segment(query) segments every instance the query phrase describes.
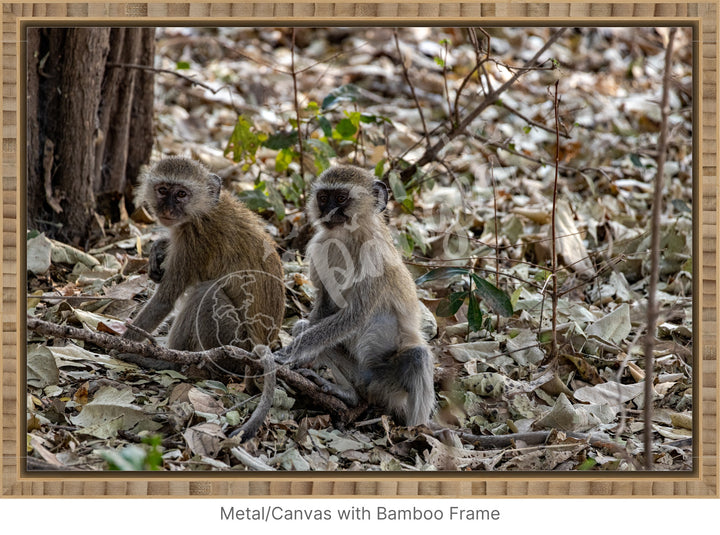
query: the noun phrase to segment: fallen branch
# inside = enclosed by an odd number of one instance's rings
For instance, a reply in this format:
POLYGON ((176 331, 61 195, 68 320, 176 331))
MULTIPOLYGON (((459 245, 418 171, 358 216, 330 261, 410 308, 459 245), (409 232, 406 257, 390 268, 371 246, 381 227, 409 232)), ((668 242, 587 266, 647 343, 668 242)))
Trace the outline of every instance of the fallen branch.
MULTIPOLYGON (((497 449, 511 446, 516 442, 521 441, 531 446, 545 443, 552 437, 557 434, 557 430, 549 430, 547 431, 539 431, 501 435, 485 436, 487 435, 475 435, 470 433, 459 431, 455 431, 458 437, 462 440, 484 449, 497 449)), ((564 432, 567 437, 572 439, 585 441, 594 447, 601 447, 613 453, 627 453, 624 448, 612 440, 609 436, 602 433, 592 433, 564 432)), ((441 437, 442 430, 434 433, 437 439, 441 437)))
MULTIPOLYGON (((174 350, 146 343, 127 340, 119 337, 65 325, 59 325, 32 317, 27 317, 27 328, 39 334, 67 339, 73 339, 85 341, 107 350, 113 350, 120 353, 137 354, 147 358, 183 365, 195 365, 202 368, 214 367, 229 373, 241 373, 246 366, 254 373, 259 375, 263 373, 262 363, 252 357, 251 353, 240 348, 232 346, 224 346, 203 351, 195 352, 174 350)), ((324 392, 314 383, 291 369, 283 366, 276 369, 277 377, 306 398, 312 400, 319 410, 327 411, 335 421, 351 422, 357 411, 349 408, 341 400, 324 392)))

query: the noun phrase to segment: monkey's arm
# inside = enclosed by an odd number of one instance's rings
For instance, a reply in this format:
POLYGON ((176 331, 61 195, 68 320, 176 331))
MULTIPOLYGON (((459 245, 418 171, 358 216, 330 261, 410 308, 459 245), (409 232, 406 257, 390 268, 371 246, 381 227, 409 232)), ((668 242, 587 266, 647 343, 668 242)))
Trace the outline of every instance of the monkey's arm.
POLYGON ((149 264, 148 269, 149 278, 156 283, 160 283, 164 274, 164 270, 163 263, 166 257, 167 249, 170 242, 169 238, 161 238, 153 243, 150 252, 148 260, 149 264))
MULTIPOLYGON (((186 274, 176 271, 165 273, 163 282, 158 287, 151 299, 146 304, 141 311, 133 321, 133 325, 151 334, 166 316, 171 312, 177 299, 181 296, 185 288, 185 281, 189 279, 182 277, 186 274)), ((141 340, 143 336, 136 331, 128 329, 123 336, 132 340, 141 340)))
POLYGON ((291 346, 287 348, 286 354, 291 362, 297 366, 301 366, 314 360, 324 349, 338 345, 355 334, 361 328, 361 319, 367 317, 367 313, 361 313, 364 302, 355 302, 314 323, 310 321, 305 329, 296 336, 291 346))

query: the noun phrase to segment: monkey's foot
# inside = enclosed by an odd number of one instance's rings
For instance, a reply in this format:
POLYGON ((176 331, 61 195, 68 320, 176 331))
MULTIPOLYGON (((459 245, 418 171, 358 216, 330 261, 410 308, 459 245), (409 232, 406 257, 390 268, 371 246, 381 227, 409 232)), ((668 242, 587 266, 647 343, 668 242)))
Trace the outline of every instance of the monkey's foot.
POLYGON ((359 401, 358 395, 354 390, 347 387, 343 387, 324 378, 317 374, 314 370, 307 368, 301 368, 296 370, 297 373, 309 379, 319 386, 323 392, 335 396, 347 405, 353 407, 357 405, 359 401))

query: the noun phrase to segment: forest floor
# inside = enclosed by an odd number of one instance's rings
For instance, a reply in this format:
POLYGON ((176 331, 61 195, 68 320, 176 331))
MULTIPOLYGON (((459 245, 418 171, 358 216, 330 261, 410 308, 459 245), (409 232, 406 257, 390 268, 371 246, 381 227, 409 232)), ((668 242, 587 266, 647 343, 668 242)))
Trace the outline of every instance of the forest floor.
MULTIPOLYGON (((27 432, 31 468, 69 470, 145 469, 178 470, 569 470, 633 471, 643 467, 646 308, 650 278, 651 211, 662 118, 660 109, 668 28, 567 28, 529 71, 520 70, 554 34, 549 28, 444 29, 440 28, 362 28, 296 29, 247 28, 159 29, 156 56, 156 73, 156 156, 183 155, 201 160, 264 219, 281 252, 286 273, 287 311, 281 341, 289 344, 291 325, 310 310, 314 293, 302 257, 306 179, 335 163, 352 163, 374 171, 390 185, 389 223, 394 239, 418 285, 418 295, 434 316, 438 330, 430 342, 436 361, 437 410, 433 426, 403 427, 371 407, 353 422, 337 422, 298 389, 278 380, 272 412, 256 437, 240 445, 226 437, 252 413, 261 381, 230 375, 198 378, 176 371, 152 371, 119 360, 112 352, 86 342, 28 333, 27 432), (551 219, 556 213, 557 268, 553 268, 551 219), (519 74, 495 99, 485 97, 519 74), (298 115, 305 149, 298 150, 298 115), (413 173, 401 173, 420 161, 413 173)), ((669 130, 660 225, 661 248, 652 415, 653 464, 657 470, 692 470, 693 347, 692 266, 692 61, 689 30, 675 34, 669 98, 669 130)), ((155 287, 147 275, 147 251, 163 230, 144 214, 136 213, 107 227, 86 253, 28 232, 28 315, 55 323, 118 335, 155 287)))

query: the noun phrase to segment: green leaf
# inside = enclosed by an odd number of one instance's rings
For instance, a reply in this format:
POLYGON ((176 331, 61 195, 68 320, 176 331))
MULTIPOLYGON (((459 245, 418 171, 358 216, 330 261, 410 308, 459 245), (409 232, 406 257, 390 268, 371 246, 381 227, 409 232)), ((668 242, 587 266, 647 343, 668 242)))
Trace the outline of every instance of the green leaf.
POLYGON ((323 133, 326 138, 332 138, 332 128, 331 124, 328 119, 324 116, 318 115, 317 119, 321 129, 322 129, 323 133))
POLYGON ((243 161, 255 162, 255 155, 261 143, 262 138, 251 130, 251 125, 243 116, 239 116, 233 131, 224 151, 225 156, 231 153, 233 161, 237 163, 243 161))
POLYGON ((330 158, 335 157, 336 155, 335 151, 330 145, 323 141, 311 138, 311 139, 306 140, 306 144, 313 152, 316 169, 319 173, 329 168, 330 166, 330 158))
POLYGON ((276 172, 281 173, 285 172, 289 167, 297 153, 293 149, 289 148, 281 149, 276 156, 275 164, 275 168, 276 172))
POLYGON ((262 145, 272 150, 280 150, 290 148, 298 142, 298 133, 296 129, 289 132, 283 132, 271 135, 262 144, 262 145))
POLYGON ((459 275, 462 276, 466 276, 469 271, 467 268, 459 267, 442 267, 433 269, 415 280, 415 284, 419 285, 429 281, 453 278, 459 275))
POLYGON ((414 249, 414 245, 412 237, 406 233, 401 233, 398 237, 398 244, 403 253, 407 257, 411 257, 414 249))
POLYGON ((351 119, 345 118, 338 122, 335 130, 339 135, 343 139, 350 139, 354 136, 358 129, 351 119))
POLYGON ((631 153, 633 154, 630 154, 630 159, 633 164, 637 167, 641 168, 644 167, 642 163, 638 154, 635 153, 631 153))
POLYGON ((592 458, 588 458, 575 468, 577 469, 575 470, 587 471, 585 470, 590 470, 598 464, 596 460, 592 458))
POLYGON ((142 442, 150 446, 145 462, 146 469, 153 470, 161 470, 163 462, 162 453, 160 449, 162 442, 162 437, 156 434, 142 438, 142 442))
POLYGON ((523 130, 525 134, 529 134, 531 132, 532 128, 530 125, 528 125, 524 127, 523 130))
POLYGON ((239 194, 239 198, 245 203, 248 208, 254 211, 259 211, 272 208, 272 205, 265 191, 266 182, 261 182, 252 190, 248 191, 244 191, 239 194))
POLYGON ((387 160, 383 157, 376 165, 374 169, 374 173, 377 178, 381 178, 383 174, 384 166, 387 160))
POLYGON ((437 65, 444 68, 445 66, 445 62, 442 58, 438 57, 435 57, 434 60, 437 65))
POLYGON ((321 105, 322 109, 325 110, 341 102, 357 102, 359 94, 359 88, 353 84, 347 84, 334 90, 326 96, 321 105))
POLYGON ((345 111, 344 113, 346 117, 350 120, 355 127, 358 128, 361 121, 361 113, 359 112, 351 112, 345 111))
POLYGON ((277 188, 269 188, 267 191, 269 202, 273 210, 280 221, 284 219, 286 214, 284 202, 282 197, 280 193, 277 188))
POLYGON ((477 332, 483 328, 483 315, 479 305, 479 300, 474 292, 469 295, 468 310, 467 319, 468 317, 468 326, 472 332, 477 332))
POLYGON ((401 200, 400 204, 401 206, 405 212, 410 214, 414 213, 414 201, 411 197, 407 197, 401 200))
POLYGON ((512 316, 513 312, 513 307, 510 299, 507 294, 489 282, 473 273, 471 275, 476 287, 475 293, 483 300, 494 313, 507 317, 512 316))
POLYGON ((398 174, 392 171, 389 175, 388 180, 392 193, 396 200, 399 200, 407 197, 407 192, 403 183, 400 179, 398 174))
POLYGON ((301 201, 305 182, 299 173, 292 173, 289 181, 281 181, 278 183, 278 187, 284 198, 291 202, 296 206, 299 206, 301 201))
POLYGON ((435 312, 438 317, 449 317, 455 315, 469 294, 469 292, 455 292, 439 302, 435 312))
POLYGON ((178 61, 176 64, 176 69, 179 70, 185 70, 190 69, 190 63, 188 62, 182 61, 178 61))

